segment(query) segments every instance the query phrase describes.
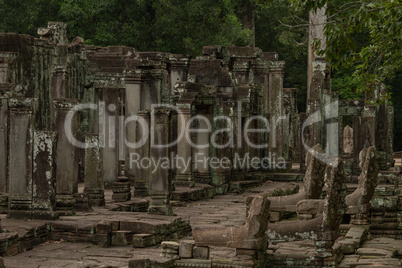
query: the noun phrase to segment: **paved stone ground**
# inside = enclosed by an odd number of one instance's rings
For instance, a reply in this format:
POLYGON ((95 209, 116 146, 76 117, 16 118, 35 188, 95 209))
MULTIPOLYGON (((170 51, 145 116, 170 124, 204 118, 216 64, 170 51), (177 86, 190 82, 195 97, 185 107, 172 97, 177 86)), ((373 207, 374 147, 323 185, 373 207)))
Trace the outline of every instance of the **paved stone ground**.
POLYGON ((402 260, 397 258, 402 258, 402 241, 384 237, 375 238, 366 242, 358 249, 357 248, 356 254, 350 255, 346 255, 340 264, 340 268, 347 268, 384 267, 402 267, 402 260))
MULTIPOLYGON (((144 249, 131 248, 131 246, 121 247, 113 246, 109 248, 101 248, 88 243, 72 243, 61 241, 48 241, 48 242, 34 248, 34 249, 17 255, 4 258, 6 267, 107 267, 127 267, 129 259, 145 257, 160 258, 161 249, 157 246, 144 249)), ((192 226, 202 225, 203 226, 234 226, 244 224, 246 213, 245 201, 248 195, 252 195, 271 192, 275 189, 288 187, 288 183, 268 182, 257 188, 247 190, 242 194, 232 194, 217 196, 211 199, 185 203, 179 203, 179 207, 174 207, 174 213, 184 220, 189 220, 192 226)), ((107 210, 110 204, 111 196, 111 191, 106 191, 105 195, 107 200, 107 204, 106 208, 95 208, 93 212, 77 213, 77 216, 67 217, 60 217, 63 222, 74 222, 78 225, 84 225, 103 220, 119 219, 142 218, 142 220, 162 221, 166 220, 163 216, 147 215, 147 213, 138 213, 110 211, 107 210)), ((43 224, 43 222, 34 220, 29 221, 5 219, 5 215, 2 215, 2 223, 3 227, 17 233, 21 236, 30 228, 43 224)), ((234 257, 234 250, 230 249, 211 249, 211 256, 227 258, 234 257)))
MULTIPOLYGON (((128 259, 147 258, 160 259, 161 248, 157 246, 141 249, 128 246, 123 247, 113 246, 109 248, 101 248, 88 243, 71 243, 63 241, 49 241, 30 250, 15 256, 5 257, 4 262, 7 268, 16 267, 128 267, 128 259)), ((262 186, 248 190, 241 194, 231 194, 220 196, 216 196, 212 199, 185 203, 179 203, 179 207, 174 207, 174 213, 179 217, 190 220, 191 226, 235 226, 244 224, 246 213, 245 201, 248 195, 253 195, 271 192, 275 189, 288 187, 290 183, 266 181, 262 186)), ((367 242, 357 251, 356 255, 348 255, 343 261, 344 267, 356 267, 344 265, 359 262, 363 265, 368 265, 362 260, 373 259, 373 263, 380 264, 387 260, 386 265, 396 265, 400 261, 394 257, 402 252, 402 242, 385 238, 380 238, 367 242), (390 245, 397 248, 391 250, 392 254, 384 254, 386 250, 390 250, 390 245), (376 248, 382 252, 372 253, 370 247, 376 248)), ((109 211, 105 208, 96 208, 93 212, 81 213, 73 217, 62 217, 62 221, 74 221, 79 225, 104 219, 128 218, 143 218, 148 220, 163 221, 163 217, 148 215, 144 213, 137 213, 109 211)), ((23 234, 26 230, 39 223, 37 221, 9 220, 2 215, 5 229, 13 227, 13 231, 23 234)), ((228 258, 234 258, 234 250, 223 248, 211 248, 211 257, 228 258)), ((302 251, 306 248, 306 254, 312 250, 308 242, 296 245, 283 246, 279 251, 287 252, 302 251)), ((110 200, 111 193, 107 192, 106 197, 110 200)), ((385 267, 401 267, 399 266, 381 266, 385 267)))

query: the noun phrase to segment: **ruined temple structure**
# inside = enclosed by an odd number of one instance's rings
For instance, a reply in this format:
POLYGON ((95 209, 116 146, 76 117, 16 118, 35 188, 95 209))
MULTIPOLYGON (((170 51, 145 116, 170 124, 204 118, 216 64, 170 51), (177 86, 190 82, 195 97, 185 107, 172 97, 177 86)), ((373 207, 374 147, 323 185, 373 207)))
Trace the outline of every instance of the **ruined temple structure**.
MULTIPOLYGON (((226 185, 233 179, 240 180, 244 178, 248 168, 234 165, 229 168, 210 169, 206 164, 177 166, 166 171, 140 168, 134 159, 170 157, 172 153, 185 159, 196 156, 207 158, 264 157, 274 153, 285 158, 283 165, 289 166, 298 153, 296 142, 298 135, 295 89, 283 89, 284 62, 278 60, 278 53, 263 53, 259 48, 210 46, 203 49, 203 56, 192 58, 188 56, 154 52, 136 52, 134 48, 124 47, 110 47, 104 48, 66 42, 66 24, 50 22, 48 27, 39 29, 40 40, 27 35, 5 34, 0 35, 1 67, 1 161, 0 191, 9 194, 11 217, 37 217, 36 208, 40 206, 42 217, 55 218, 56 214, 67 215, 74 213, 74 195, 78 190, 77 186, 80 179, 85 181, 85 191, 92 205, 104 205, 104 187, 114 187, 114 200, 124 201, 129 200, 131 195, 128 182, 134 186, 133 196, 151 196, 150 213, 173 214, 168 205, 172 187, 183 186, 192 187, 198 182, 219 186, 226 185), (243 135, 244 126, 248 119, 256 115, 265 117, 277 123, 271 132, 259 133, 253 132, 243 135), (189 125, 193 130, 211 128, 209 133, 205 131, 192 134, 191 139, 177 138, 189 125), (148 143, 168 144, 177 139, 179 143, 169 148, 155 148, 148 143), (218 134, 214 137, 218 146, 206 146, 195 148, 190 143, 208 145, 214 132, 218 134), (35 204, 37 195, 52 195, 48 203, 35 204), (268 144, 267 148, 257 149, 245 142, 245 138, 253 144, 268 144), (148 135, 144 146, 127 146, 137 142, 148 135), (225 120, 213 120, 221 115, 233 120, 230 126, 225 120), (47 145, 46 151, 37 153, 38 148, 42 148, 41 142, 47 145), (142 123, 146 121, 148 128, 143 130, 142 123), (77 105, 86 106, 80 110, 77 105), (220 146, 229 143, 234 146, 220 146)), ((261 120, 249 121, 254 129, 267 128, 261 120)))
MULTIPOLYGON (((205 46, 198 57, 160 52, 138 52, 135 48, 118 46, 101 47, 85 45, 82 37, 77 37, 70 43, 66 37, 67 25, 61 22, 49 22, 47 27, 38 29, 39 38, 21 34, 0 33, 0 256, 18 255, 20 260, 13 257, 0 258, 0 265, 25 260, 24 252, 48 240, 97 244, 102 247, 119 246, 118 253, 112 253, 109 265, 119 267, 317 267, 365 267, 372 264, 400 268, 402 229, 402 175, 393 158, 393 106, 373 104, 384 88, 364 100, 340 101, 336 92, 331 91, 328 63, 310 51, 308 76, 309 80, 306 114, 297 111, 297 88, 283 88, 285 64, 275 52, 264 52, 256 47, 205 46)), ((104 256, 101 248, 91 247, 86 255, 104 256)), ((70 261, 55 259, 75 266, 77 258, 70 261)), ((87 258, 86 264, 100 265, 87 258)))

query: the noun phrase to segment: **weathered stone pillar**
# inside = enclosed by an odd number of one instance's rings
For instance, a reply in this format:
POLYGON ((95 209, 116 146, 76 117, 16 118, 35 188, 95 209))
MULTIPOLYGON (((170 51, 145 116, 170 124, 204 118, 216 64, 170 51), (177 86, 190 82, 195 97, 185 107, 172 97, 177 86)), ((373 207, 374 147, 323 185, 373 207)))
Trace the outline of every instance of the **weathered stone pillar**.
POLYGON ((144 128, 139 124, 136 125, 137 142, 141 139, 145 139, 145 143, 134 150, 129 157, 129 162, 126 164, 131 166, 129 168, 134 170, 135 177, 134 186, 134 197, 144 197, 149 195, 149 183, 150 173, 149 169, 143 168, 141 166, 141 159, 149 159, 150 155, 150 111, 140 111, 138 114, 139 117, 143 119, 145 123, 144 128))
POLYGON ((54 99, 66 98, 67 96, 66 88, 67 72, 66 68, 63 66, 56 66, 53 72, 52 73, 52 94, 54 99))
MULTIPOLYGON (((193 165, 192 156, 192 147, 185 135, 178 141, 177 148, 177 156, 179 160, 178 162, 178 166, 176 166, 176 175, 174 183, 176 185, 183 185, 191 187, 195 187, 195 183, 192 166, 193 165), (183 161, 180 160, 183 159, 183 161)), ((180 111, 178 116, 177 125, 178 133, 185 133, 187 125, 191 118, 191 108, 191 104, 188 104, 190 107, 183 107, 184 105, 179 106, 180 111)))
POLYGON ((94 206, 101 206, 105 205, 104 189, 104 185, 102 168, 101 149, 99 145, 99 136, 96 134, 87 134, 85 137, 85 142, 88 147, 89 148, 85 148, 85 171, 84 180, 85 184, 84 193, 87 193, 89 198, 90 204, 94 206))
MULTIPOLYGON (((211 159, 206 163, 210 165, 211 179, 212 185, 222 185, 227 183, 230 173, 229 169, 225 169, 220 164, 220 160, 225 157, 231 157, 231 148, 226 148, 231 146, 226 145, 228 142, 232 133, 228 133, 225 129, 227 129, 230 127, 230 123, 223 119, 217 120, 212 119, 212 131, 210 147, 210 153, 211 159), (215 141, 216 146, 212 145, 215 141)), ((227 109, 219 107, 216 111, 215 116, 220 116, 227 115, 227 109)))
POLYGON ((8 217, 15 218, 31 217, 32 201, 32 183, 33 163, 32 158, 33 154, 32 150, 33 146, 32 142, 33 138, 33 132, 32 128, 33 122, 34 100, 32 99, 19 100, 15 99, 10 99, 9 102, 10 116, 9 165, 9 210, 8 217))
POLYGON ((102 164, 105 187, 111 187, 113 183, 119 174, 119 150, 118 146, 119 144, 118 140, 119 134, 118 130, 119 124, 118 116, 119 116, 118 110, 119 104, 119 89, 113 88, 104 88, 100 90, 100 100, 102 105, 99 106, 100 118, 104 118, 104 122, 100 122, 99 129, 99 135, 104 138, 104 143, 102 149, 102 158, 103 162, 102 164))
POLYGON ((156 108, 152 111, 151 118, 151 140, 150 157, 155 161, 168 161, 167 165, 159 165, 155 167, 151 166, 149 177, 149 192, 151 199, 148 210, 149 214, 174 215, 170 204, 171 188, 171 171, 169 165, 169 148, 160 148, 161 145, 169 144, 170 140, 169 133, 169 123, 171 114, 171 111, 164 108, 156 108))
POLYGON ((65 122, 69 111, 79 102, 74 99, 57 99, 53 101, 56 116, 55 117, 55 126, 54 128, 58 134, 56 164, 57 162, 56 181, 56 208, 60 215, 72 215, 75 213, 73 207, 75 200, 73 194, 78 192, 78 178, 79 172, 78 168, 79 162, 79 157, 78 148, 69 139, 66 131, 70 132, 78 140, 79 122, 79 115, 77 112, 68 124, 68 129, 65 128, 65 122))
POLYGON ((387 134, 387 140, 389 141, 387 144, 387 156, 386 156, 389 166, 394 166, 394 162, 395 162, 393 155, 394 151, 394 146, 393 148, 394 142, 394 119, 395 115, 394 108, 393 106, 388 106, 386 107, 387 111, 387 126, 388 126, 386 130, 387 134))
MULTIPOLYGON (((126 85, 126 92, 125 115, 126 120, 132 116, 136 116, 141 109, 141 86, 139 83, 131 84, 131 79, 129 84, 126 85)), ((130 182, 134 182, 136 177, 135 166, 127 164, 130 162, 130 155, 134 154, 136 150, 135 148, 130 148, 133 146, 126 146, 126 165, 125 175, 127 176, 130 182)), ((125 138, 128 143, 136 143, 136 131, 138 122, 133 119, 133 120, 129 122, 125 127, 125 133, 126 137, 125 138)))
POLYGON ((201 114, 206 117, 208 121, 202 120, 197 120, 198 128, 204 130, 203 132, 198 132, 196 138, 196 144, 201 146, 192 151, 194 152, 193 156, 195 164, 195 175, 198 182, 205 183, 207 184, 211 182, 211 177, 210 168, 209 164, 207 160, 210 156, 210 147, 211 149, 210 141, 211 131, 208 132, 208 122, 212 122, 212 114, 201 114))
POLYGON ((7 177, 8 171, 8 114, 8 103, 7 99, 1 97, 1 91, 0 93, 0 192, 7 193, 8 191, 8 175, 7 177))
POLYGON ((284 107, 286 119, 284 121, 284 133, 289 133, 285 135, 286 141, 284 142, 286 151, 285 155, 287 155, 289 160, 294 161, 299 150, 297 146, 297 141, 299 136, 298 133, 298 122, 297 99, 297 88, 285 88, 284 91, 284 107))
POLYGON ((269 91, 270 123, 271 131, 270 129, 269 146, 269 152, 276 155, 276 157, 285 157, 283 147, 283 121, 285 117, 283 106, 283 80, 285 63, 282 61, 272 61, 271 63, 269 77, 269 91))
POLYGON ((58 217, 58 215, 55 211, 56 181, 56 156, 57 134, 56 132, 34 131, 33 154, 33 165, 32 188, 33 191, 32 196, 33 197, 32 204, 32 218, 41 219, 54 219, 58 217))
POLYGON ((304 132, 302 127, 304 123, 307 118, 307 114, 305 113, 300 113, 300 123, 299 127, 300 143, 300 170, 301 172, 306 171, 306 163, 305 161, 307 152, 303 143, 302 137, 304 140, 304 142, 307 146, 312 147, 311 144, 311 137, 310 128, 308 127, 307 126, 304 132))

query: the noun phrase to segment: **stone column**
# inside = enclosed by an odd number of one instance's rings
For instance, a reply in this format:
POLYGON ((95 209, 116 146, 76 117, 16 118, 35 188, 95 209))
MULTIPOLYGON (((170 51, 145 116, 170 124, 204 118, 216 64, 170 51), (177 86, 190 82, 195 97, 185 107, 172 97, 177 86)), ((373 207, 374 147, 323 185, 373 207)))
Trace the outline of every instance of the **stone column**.
POLYGON ((300 163, 300 169, 298 169, 302 172, 306 171, 306 163, 305 161, 307 152, 304 146, 302 138, 304 138, 304 142, 307 146, 312 147, 311 144, 311 137, 310 128, 308 127, 307 126, 304 132, 302 127, 304 123, 307 118, 307 114, 305 113, 300 113, 300 123, 299 128, 300 144, 300 159, 299 157, 300 163))
MULTIPOLYGON (((149 214, 174 215, 170 204, 171 188, 171 172, 170 167, 159 165, 156 167, 151 166, 149 177, 149 192, 151 199, 148 210, 149 214)), ((167 144, 170 142, 169 132, 170 111, 163 108, 157 108, 152 111, 151 118, 151 139, 154 138, 154 143, 150 149, 150 157, 157 161, 165 159, 169 159, 169 148, 157 148, 157 146, 167 144)))
POLYGON ((119 122, 118 118, 119 96, 119 90, 111 88, 104 88, 99 90, 100 92, 100 100, 104 107, 99 106, 100 118, 104 119, 103 123, 100 119, 99 131, 99 135, 104 138, 104 143, 102 149, 102 155, 103 165, 102 163, 104 177, 105 187, 111 187, 113 183, 119 174, 119 165, 118 130, 119 122))
POLYGON ((7 177, 8 169, 8 115, 7 117, 8 111, 8 103, 7 99, 0 97, 0 192, 7 193, 8 191, 8 175, 7 177))
MULTIPOLYGON (((56 208, 60 215, 74 215, 73 204, 74 206, 75 200, 73 194, 78 192, 78 178, 79 172, 78 168, 79 162, 79 152, 77 147, 68 139, 65 127, 65 123, 68 112, 79 102, 74 99, 55 99, 53 102, 56 115, 55 118, 55 123, 54 130, 58 133, 57 150, 56 162, 57 166, 56 177, 56 208)), ((72 133, 76 139, 78 139, 79 123, 79 115, 77 112, 69 124, 72 133)))
POLYGON ((84 180, 85 184, 84 193, 87 193, 89 198, 90 204, 93 206, 105 206, 104 187, 103 175, 102 168, 101 149, 99 145, 99 136, 96 134, 87 134, 85 137, 85 142, 88 147, 89 148, 85 148, 85 171, 84 180))
POLYGON ((150 157, 150 111, 141 111, 137 114, 146 122, 147 129, 142 129, 141 125, 137 124, 136 129, 137 141, 143 138, 145 139, 144 145, 135 149, 132 155, 128 156, 130 160, 127 165, 131 165, 130 169, 133 169, 135 174, 134 189, 134 197, 144 197, 149 195, 149 169, 142 168, 140 164, 141 159, 146 159, 150 157))
MULTIPOLYGON (((211 147, 210 142, 210 138, 211 132, 198 132, 196 138, 196 144, 201 145, 210 145, 203 148, 197 148, 192 152, 194 152, 193 157, 195 163, 195 167, 197 182, 200 182, 208 184, 211 182, 211 177, 210 168, 209 164, 207 160, 210 156, 210 149, 211 147), (196 161, 200 159, 200 162, 196 161)), ((204 120, 198 120, 198 129, 208 129, 208 123, 204 120)), ((212 114, 201 114, 208 119, 209 122, 212 122, 212 114)))
MULTIPOLYGON (((179 160, 178 162, 178 166, 176 166, 176 175, 174 183, 176 185, 183 185, 191 187, 195 187, 195 183, 192 166, 193 166, 192 155, 192 147, 188 141, 185 135, 178 141, 177 147, 177 156, 179 160), (180 160, 183 159, 184 163, 180 160), (185 165, 190 164, 187 166, 185 165)), ((191 104, 188 104, 190 107, 183 107, 184 105, 179 106, 180 114, 178 115, 177 124, 178 133, 185 132, 187 124, 191 118, 191 108, 191 104)))
MULTIPOLYGON (((141 86, 138 82, 137 84, 126 84, 126 94, 125 115, 126 119, 132 116, 137 115, 141 108, 141 86)), ((125 126, 125 130, 126 140, 131 143, 136 143, 136 127, 138 123, 135 121, 131 121, 125 126)), ((133 166, 126 164, 125 174, 128 178, 130 182, 135 181, 136 174, 133 166)), ((130 148, 130 146, 126 146, 126 163, 129 163, 130 159, 130 154, 135 153, 135 148, 130 148)))
POLYGON ((56 156, 57 134, 56 132, 34 131, 33 154, 33 168, 32 187, 33 191, 32 196, 33 196, 32 205, 32 218, 41 219, 48 219, 52 220, 58 217, 57 213, 55 211, 56 180, 56 156))
POLYGON ((321 49, 326 49, 326 38, 324 34, 324 28, 327 20, 326 11, 326 7, 322 7, 324 8, 317 9, 316 12, 310 12, 309 17, 309 36, 308 59, 308 94, 307 99, 314 99, 315 91, 313 85, 315 79, 313 62, 318 58, 317 53, 319 49, 315 47, 313 42, 318 39, 321 43, 321 49))
POLYGON ((285 63, 282 61, 272 61, 271 63, 269 77, 269 92, 270 122, 269 152, 273 154, 275 153, 277 157, 284 157, 283 144, 283 120, 280 118, 285 116, 283 106, 283 80, 285 63))
POLYGON ((10 119, 9 146, 9 210, 8 217, 15 218, 31 217, 32 201, 32 175, 33 171, 32 152, 32 145, 33 133, 32 128, 33 122, 34 100, 32 99, 19 100, 15 99, 10 99, 9 106, 10 112, 9 117, 10 119))
POLYGON ((387 132, 387 141, 388 139, 387 148, 387 158, 389 165, 390 166, 394 166, 394 162, 395 162, 393 155, 394 151, 393 152, 394 138, 394 107, 392 106, 388 106, 386 107, 387 111, 387 126, 388 126, 386 130, 387 132))
MULTIPOLYGON (((212 185, 222 185, 228 183, 228 178, 230 174, 227 169, 223 169, 219 163, 219 161, 224 157, 228 157, 230 160, 231 152, 230 148, 220 148, 213 146, 212 142, 216 142, 216 145, 224 145, 228 142, 229 138, 229 133, 220 130, 228 128, 229 126, 228 122, 224 120, 220 120, 214 121, 212 117, 212 133, 216 134, 213 138, 211 135, 210 152, 211 159, 215 161, 209 161, 205 164, 210 164, 211 180, 212 185), (219 160, 217 162, 214 160, 219 160)), ((214 116, 222 116, 227 114, 225 108, 220 107, 215 110, 216 112, 214 116)))
POLYGON ((66 87, 67 71, 65 67, 63 66, 56 66, 54 71, 52 73, 52 86, 53 94, 52 92, 53 97, 58 99, 61 98, 66 98, 67 96, 66 87))

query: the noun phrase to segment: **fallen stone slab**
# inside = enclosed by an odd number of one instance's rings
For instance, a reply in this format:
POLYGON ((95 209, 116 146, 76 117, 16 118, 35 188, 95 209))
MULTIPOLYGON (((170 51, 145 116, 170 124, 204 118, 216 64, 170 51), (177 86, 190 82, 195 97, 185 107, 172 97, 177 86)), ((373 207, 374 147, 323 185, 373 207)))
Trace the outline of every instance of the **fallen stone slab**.
POLYGON ((382 249, 374 248, 359 248, 358 250, 357 248, 356 254, 360 255, 361 256, 365 256, 378 257, 376 256, 383 257, 387 257, 389 258, 394 256, 392 255, 394 255, 392 251, 382 249))

